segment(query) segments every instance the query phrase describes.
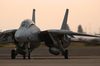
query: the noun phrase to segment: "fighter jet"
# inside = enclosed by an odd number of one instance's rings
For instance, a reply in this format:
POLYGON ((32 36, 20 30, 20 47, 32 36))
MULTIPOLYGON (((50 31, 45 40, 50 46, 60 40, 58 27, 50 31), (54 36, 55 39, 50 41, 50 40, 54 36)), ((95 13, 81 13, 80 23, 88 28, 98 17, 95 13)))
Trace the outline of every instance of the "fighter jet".
POLYGON ((71 40, 70 42, 71 38, 74 38, 73 34, 74 35, 85 36, 94 37, 98 37, 98 36, 81 33, 77 33, 69 30, 66 30, 66 26, 68 14, 68 11, 70 10, 66 9, 66 11, 65 16, 60 30, 54 29, 42 31, 36 26, 35 21, 35 9, 33 9, 33 15, 32 19, 33 20, 27 19, 23 21, 22 22, 19 28, 19 29, 8 30, 4 31, 0 34, 0 43, 14 43, 16 45, 15 50, 14 48, 11 52, 11 58, 14 59, 16 59, 14 58, 18 55, 16 54, 20 54, 23 55, 23 58, 24 60, 27 56, 29 60, 30 59, 30 55, 32 51, 40 46, 41 42, 45 42, 45 45, 49 48, 49 52, 52 54, 57 55, 62 54, 66 60, 67 58, 68 60, 68 52, 67 48, 70 46, 71 40))

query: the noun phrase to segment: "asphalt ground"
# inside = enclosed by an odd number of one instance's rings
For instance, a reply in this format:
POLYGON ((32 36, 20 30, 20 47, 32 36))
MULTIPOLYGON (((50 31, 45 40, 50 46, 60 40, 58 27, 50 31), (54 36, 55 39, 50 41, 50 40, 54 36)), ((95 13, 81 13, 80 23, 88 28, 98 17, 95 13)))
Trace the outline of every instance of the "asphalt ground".
POLYGON ((13 48, 0 48, 0 66, 52 66, 50 65, 55 66, 100 66, 100 47, 70 47, 68 48, 69 52, 69 59, 63 59, 65 58, 61 55, 56 56, 49 53, 48 48, 46 47, 40 47, 38 48, 31 53, 31 58, 30 60, 26 58, 27 59, 22 59, 22 55, 20 55, 16 56, 16 59, 11 59, 10 57, 10 53, 13 48))
MULTIPOLYGON (((69 56, 100 56, 100 46, 98 47, 70 47, 68 48, 69 52, 69 56)), ((36 56, 34 57, 38 57, 41 56, 39 57, 43 56, 41 57, 45 56, 43 57, 48 56, 56 56, 49 53, 49 48, 45 46, 40 46, 40 47, 32 51, 31 55, 32 57, 36 56)), ((6 56, 7 54, 7 56, 11 54, 11 50, 15 48, 0 48, 0 59, 2 56, 6 56)))
POLYGON ((73 59, 29 59, 31 60, 25 59, 27 60, 19 59, 13 59, 15 60, 9 59, 5 59, 7 60, 3 59, 0 59, 0 66, 100 66, 100 56, 98 60, 98 58, 93 58, 83 59, 80 57, 79 59, 73 58, 75 59, 71 58, 73 59))

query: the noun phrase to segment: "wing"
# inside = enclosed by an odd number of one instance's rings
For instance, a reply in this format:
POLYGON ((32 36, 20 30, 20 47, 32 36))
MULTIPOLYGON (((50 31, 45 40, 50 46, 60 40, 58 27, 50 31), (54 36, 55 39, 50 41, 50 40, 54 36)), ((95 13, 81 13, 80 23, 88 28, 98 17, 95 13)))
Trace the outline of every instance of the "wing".
POLYGON ((93 35, 82 33, 78 33, 67 30, 48 30, 40 32, 40 34, 39 34, 41 38, 42 41, 45 41, 50 42, 48 41, 52 39, 52 36, 58 36, 60 38, 64 37, 64 35, 68 38, 74 38, 74 35, 81 36, 96 37, 100 37, 99 36, 93 35), (48 40, 48 38, 49 38, 49 39, 48 40))
POLYGON ((13 43, 14 41, 14 35, 17 30, 18 29, 14 29, 12 30, 7 30, 0 33, 0 43, 13 43))

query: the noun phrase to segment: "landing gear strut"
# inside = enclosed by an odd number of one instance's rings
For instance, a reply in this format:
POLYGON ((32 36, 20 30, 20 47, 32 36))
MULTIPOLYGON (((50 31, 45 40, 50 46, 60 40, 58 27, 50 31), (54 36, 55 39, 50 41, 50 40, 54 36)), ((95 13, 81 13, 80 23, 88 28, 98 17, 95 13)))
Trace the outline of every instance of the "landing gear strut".
POLYGON ((15 55, 15 50, 12 50, 11 53, 11 59, 15 59, 16 53, 15 55))
POLYGON ((30 48, 30 43, 26 43, 26 52, 23 56, 23 59, 25 59, 27 55, 28 59, 30 59, 30 51, 31 53, 30 48))
POLYGON ((60 42, 59 38, 57 38, 58 44, 59 42, 60 50, 62 51, 62 55, 64 55, 64 58, 67 59, 68 59, 68 50, 66 49, 65 51, 62 43, 63 42, 60 42))

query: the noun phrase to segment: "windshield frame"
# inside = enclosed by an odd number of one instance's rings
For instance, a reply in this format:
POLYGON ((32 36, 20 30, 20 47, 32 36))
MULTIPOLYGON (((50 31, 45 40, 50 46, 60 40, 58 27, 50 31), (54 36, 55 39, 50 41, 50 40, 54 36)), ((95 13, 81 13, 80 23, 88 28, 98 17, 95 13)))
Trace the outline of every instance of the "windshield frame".
POLYGON ((32 25, 34 25, 34 22, 30 21, 24 21, 22 22, 20 27, 24 27, 28 28, 32 25))
POLYGON ((26 27, 26 22, 24 22, 26 21, 22 22, 21 27, 26 27))

